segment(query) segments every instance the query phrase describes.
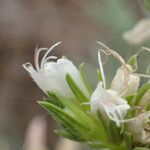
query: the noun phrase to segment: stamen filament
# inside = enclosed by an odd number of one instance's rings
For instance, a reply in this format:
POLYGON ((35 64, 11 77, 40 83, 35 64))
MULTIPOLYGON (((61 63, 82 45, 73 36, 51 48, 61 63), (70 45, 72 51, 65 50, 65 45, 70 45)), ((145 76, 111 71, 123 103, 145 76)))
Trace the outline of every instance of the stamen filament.
POLYGON ((41 69, 42 69, 44 64, 46 60, 47 55, 57 46, 60 44, 61 44, 61 42, 57 42, 57 43, 50 47, 44 55, 41 61, 41 69))
MULTIPOLYGON (((97 43, 103 47, 104 47, 107 52, 107 55, 113 54, 112 55, 117 58, 117 61, 118 59, 120 63, 126 68, 127 68, 127 70, 131 71, 131 70, 127 65, 122 57, 116 52, 108 47, 104 44, 98 41, 97 43)), ((104 51, 104 50, 103 49, 103 51, 104 51)))
POLYGON ((39 56, 41 51, 45 51, 49 49, 47 48, 42 48, 38 49, 38 47, 36 47, 34 56, 35 66, 37 71, 39 71, 40 67, 39 64, 39 56))
POLYGON ((103 85, 106 90, 106 81, 103 67, 101 57, 100 51, 98 51, 98 59, 100 70, 101 72, 103 85))

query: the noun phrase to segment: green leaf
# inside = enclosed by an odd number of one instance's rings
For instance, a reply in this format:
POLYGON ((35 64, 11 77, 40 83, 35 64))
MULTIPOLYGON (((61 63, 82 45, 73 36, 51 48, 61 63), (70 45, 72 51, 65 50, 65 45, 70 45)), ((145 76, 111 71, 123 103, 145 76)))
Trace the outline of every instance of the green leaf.
POLYGON ((92 92, 93 91, 88 79, 87 78, 83 69, 84 65, 83 62, 81 65, 80 63, 79 70, 80 74, 85 85, 87 90, 91 96, 92 92))
POLYGON ((102 75, 99 69, 97 69, 97 71, 98 81, 102 81, 102 75))
MULTIPOLYGON (((50 98, 51 98, 50 101, 52 103, 61 108, 64 108, 64 105, 62 103, 57 97, 54 93, 55 92, 52 92, 48 91, 47 93, 50 98)), ((48 99, 43 99, 46 100, 48 99)))
POLYGON ((107 138, 106 137, 105 133, 101 125, 100 124, 98 125, 96 124, 92 117, 77 106, 71 102, 71 101, 60 98, 59 98, 60 100, 69 111, 70 112, 75 115, 74 116, 78 121, 79 119, 81 123, 82 122, 83 125, 89 126, 90 129, 91 127, 91 131, 89 131, 93 134, 94 132, 96 137, 98 133, 95 132, 99 132, 99 136, 101 136, 101 139, 103 137, 107 138))
POLYGON ((92 140, 100 140, 105 141, 106 139, 105 133, 101 127, 102 126, 97 126, 97 125, 91 117, 78 107, 74 104, 67 100, 66 100, 59 98, 61 102, 62 102, 66 109, 62 110, 56 106, 50 103, 42 101, 43 102, 39 102, 39 104, 50 112, 54 113, 57 118, 56 119, 56 120, 60 119, 58 120, 62 121, 63 125, 64 126, 68 128, 69 128, 69 133, 73 131, 71 130, 75 130, 76 133, 80 135, 83 139, 87 141, 92 140))
POLYGON ((124 134, 124 138, 126 145, 126 146, 128 150, 132 150, 132 144, 133 140, 132 142, 132 136, 130 132, 125 131, 124 134))
POLYGON ((132 56, 131 56, 128 61, 127 64, 129 64, 135 71, 137 68, 137 61, 138 55, 136 54, 132 56))
POLYGON ((82 138, 78 136, 76 137, 73 135, 72 135, 64 130, 55 130, 55 133, 58 135, 68 139, 73 140, 80 142, 84 142, 84 139, 80 139, 82 138))
POLYGON ((150 83, 147 83, 145 84, 138 90, 137 95, 135 99, 135 105, 139 105, 142 98, 149 89, 150 91, 150 83))
POLYGON ((78 86, 73 79, 70 74, 67 74, 66 76, 66 80, 69 86, 76 97, 79 102, 82 103, 80 102, 85 102, 90 101, 88 99, 81 90, 78 86))
POLYGON ((43 102, 37 102, 50 113, 53 115, 53 113, 56 120, 57 121, 64 127, 65 127, 65 129, 70 132, 73 138, 74 136, 75 140, 78 140, 79 138, 81 139, 88 140, 89 138, 89 129, 90 131, 89 127, 88 127, 82 123, 77 120, 68 113, 63 110, 62 110, 56 106, 50 103, 42 101, 43 102))

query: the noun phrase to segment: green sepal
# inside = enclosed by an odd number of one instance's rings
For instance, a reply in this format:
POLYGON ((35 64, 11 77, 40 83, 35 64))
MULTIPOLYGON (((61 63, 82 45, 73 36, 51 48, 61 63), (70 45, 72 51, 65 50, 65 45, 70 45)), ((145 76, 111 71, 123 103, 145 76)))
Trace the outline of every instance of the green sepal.
POLYGON ((105 141, 106 139, 106 137, 102 127, 97 125, 95 121, 91 118, 91 116, 82 110, 70 101, 59 98, 59 101, 66 107, 63 110, 59 108, 53 104, 52 104, 48 102, 43 101, 39 102, 39 104, 51 113, 51 112, 56 115, 55 116, 56 120, 61 124, 65 125, 66 127, 70 129, 69 132, 69 133, 73 131, 74 129, 75 133, 79 133, 82 138, 87 141, 92 140, 100 140, 105 141))
POLYGON ((107 146, 102 144, 101 142, 87 142, 88 146, 95 149, 102 149, 107 148, 107 146))
POLYGON ((107 136, 107 140, 110 140, 111 138, 110 139, 111 135, 109 134, 111 134, 108 128, 108 124, 104 117, 102 115, 100 111, 97 111, 97 113, 98 121, 101 123, 99 123, 103 128, 105 132, 105 133, 107 136))
MULTIPOLYGON (((50 102, 57 106, 61 108, 64 108, 65 107, 62 103, 57 97, 54 93, 55 92, 52 92, 48 91, 47 93, 50 98, 50 102)), ((45 100, 47 100, 46 98, 45 100)))
POLYGON ((80 142, 84 142, 84 139, 80 138, 82 137, 76 136, 76 137, 73 135, 69 133, 64 130, 55 130, 54 132, 58 135, 71 140, 80 142))
POLYGON ((132 150, 132 145, 133 141, 132 136, 130 132, 125 131, 123 137, 124 135, 124 139, 125 141, 126 147, 128 150, 132 150))
POLYGON ((56 121, 62 125, 62 127, 67 131, 65 132, 69 132, 72 138, 74 138, 74 140, 79 140, 79 138, 83 140, 88 140, 88 134, 89 128, 88 128, 80 122, 73 117, 68 113, 63 110, 62 110, 56 106, 52 104, 47 102, 41 101, 42 102, 38 102, 41 106, 47 110, 48 110, 49 113, 53 116, 56 121))
POLYGON ((137 68, 137 61, 138 55, 136 54, 132 56, 131 56, 128 61, 127 64, 130 65, 135 71, 137 68))
POLYGON ((128 95, 130 96, 126 96, 125 99, 128 103, 130 106, 134 105, 134 99, 136 95, 128 95))
POLYGON ((139 105, 142 98, 149 89, 150 91, 150 83, 147 83, 145 84, 139 89, 135 98, 135 105, 139 105))
POLYGON ((72 78, 70 74, 66 74, 66 80, 69 86, 76 97, 77 99, 80 103, 90 101, 88 99, 81 90, 75 82, 73 78, 72 78))
POLYGON ((91 85, 90 85, 89 81, 86 76, 83 68, 84 67, 84 63, 82 63, 81 65, 80 63, 79 70, 80 74, 83 81, 87 90, 89 93, 89 95, 91 95, 93 90, 92 89, 91 85))
POLYGON ((97 137, 95 138, 101 138, 99 139, 105 140, 106 138, 105 132, 104 132, 103 128, 99 125, 96 124, 96 123, 90 115, 86 112, 85 112, 79 107, 72 103, 71 102, 71 101, 63 99, 60 98, 62 102, 66 107, 68 110, 69 108, 69 112, 70 112, 75 115, 73 116, 76 117, 77 120, 81 120, 80 121, 83 125, 88 126, 89 130, 90 128, 89 132, 93 133, 92 134, 94 133, 95 135, 92 135, 97 137))
POLYGON ((120 128, 117 127, 115 122, 111 121, 109 123, 109 128, 111 135, 111 142, 115 144, 121 144, 122 140, 122 137, 120 133, 120 128))

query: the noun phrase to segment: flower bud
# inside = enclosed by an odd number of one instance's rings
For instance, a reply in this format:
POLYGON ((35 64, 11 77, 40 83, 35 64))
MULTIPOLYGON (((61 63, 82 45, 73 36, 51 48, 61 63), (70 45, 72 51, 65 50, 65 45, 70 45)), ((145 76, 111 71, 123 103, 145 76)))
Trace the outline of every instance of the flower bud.
POLYGON ((142 114, 137 117, 131 121, 130 121, 127 123, 128 129, 132 134, 133 136, 133 140, 136 142, 149 143, 150 141, 150 129, 149 125, 150 121, 149 118, 150 116, 149 111, 148 113, 142 114))
POLYGON ((111 89, 116 91, 120 94, 124 96, 127 96, 135 94, 138 89, 140 81, 140 77, 135 74, 134 74, 130 71, 132 71, 132 68, 128 65, 126 66, 130 69, 129 70, 123 66, 122 66, 118 69, 116 74, 111 84, 111 89))

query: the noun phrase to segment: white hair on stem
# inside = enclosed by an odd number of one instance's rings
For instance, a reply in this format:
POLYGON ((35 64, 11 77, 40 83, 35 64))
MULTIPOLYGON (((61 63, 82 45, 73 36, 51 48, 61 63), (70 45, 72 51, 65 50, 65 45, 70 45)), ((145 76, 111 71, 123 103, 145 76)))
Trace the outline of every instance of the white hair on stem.
POLYGON ((102 77, 103 85, 106 90, 106 81, 103 67, 101 58, 101 54, 99 50, 98 52, 98 60, 101 73, 102 77))

